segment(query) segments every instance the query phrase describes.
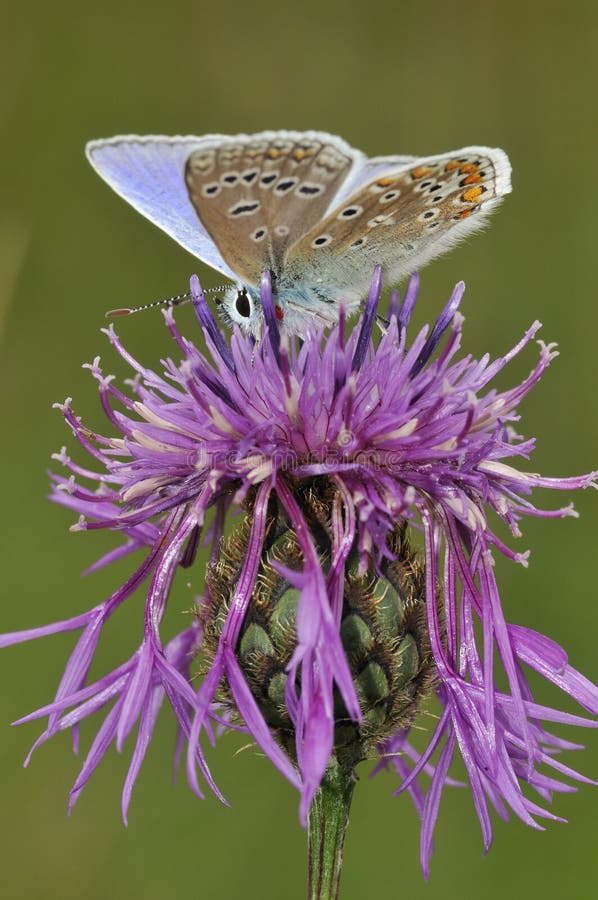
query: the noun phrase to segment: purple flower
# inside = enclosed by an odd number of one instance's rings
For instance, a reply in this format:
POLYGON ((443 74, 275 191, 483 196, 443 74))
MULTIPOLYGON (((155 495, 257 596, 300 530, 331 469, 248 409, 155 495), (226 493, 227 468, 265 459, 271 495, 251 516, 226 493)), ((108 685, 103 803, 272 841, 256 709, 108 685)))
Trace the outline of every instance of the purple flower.
POLYGON ((535 703, 523 666, 545 676, 595 717, 598 712, 598 688, 570 666, 565 651, 546 636, 505 621, 494 575, 493 553, 527 565, 527 554, 513 552, 494 532, 492 523, 502 520, 517 537, 522 516, 574 516, 572 506, 540 512, 528 498, 535 487, 569 490, 595 486, 595 474, 567 479, 546 478, 513 467, 514 457, 528 458, 534 446, 514 431, 519 401, 533 388, 556 353, 541 342, 538 362, 524 383, 500 393, 490 385, 497 374, 533 340, 540 326, 535 322, 515 348, 501 358, 459 356, 463 318, 457 311, 464 288, 458 285, 433 328, 406 340, 419 286, 414 275, 402 303, 393 295, 387 321, 377 317, 381 274, 377 269, 363 315, 350 334, 343 316, 331 331, 315 330, 299 342, 279 330, 268 276, 260 290, 267 326, 260 341, 235 330, 227 344, 211 314, 196 278, 191 281, 193 301, 209 352, 205 354, 178 332, 171 310, 164 315, 181 361, 163 360, 163 375, 142 366, 128 354, 111 327, 108 340, 136 374, 123 394, 95 360, 91 368, 114 437, 87 430, 66 401, 60 409, 77 439, 94 460, 95 469, 81 468, 62 451, 56 457, 71 474, 54 477, 53 499, 79 515, 73 530, 111 529, 123 535, 122 545, 96 563, 94 569, 141 548, 145 557, 128 581, 97 607, 74 618, 0 638, 1 646, 64 631, 81 630, 53 701, 20 721, 46 717, 47 725, 34 746, 101 709, 107 710, 70 795, 73 804, 112 741, 119 749, 136 726, 137 737, 123 793, 123 817, 165 695, 177 716, 180 748, 187 746, 187 775, 192 788, 201 795, 198 772, 220 798, 204 756, 202 738, 213 744, 223 728, 245 729, 288 780, 300 790, 303 822, 333 754, 340 758, 339 732, 349 729, 353 763, 362 758, 365 745, 378 748, 380 769, 393 766, 422 816, 421 863, 427 874, 439 802, 456 748, 463 759, 487 848, 492 840, 488 801, 504 819, 510 810, 534 828, 537 817, 558 818, 522 793, 526 783, 547 803, 553 791, 572 790, 560 777, 589 781, 558 760, 557 752, 578 747, 547 732, 542 722, 594 726, 598 722, 535 703), (144 581, 147 585, 142 641, 131 658, 91 683, 87 676, 104 624, 144 581), (210 544, 207 587, 186 629, 165 646, 160 631, 177 568, 193 564, 201 540, 210 544), (403 643, 371 617, 385 611, 379 585, 396 586, 400 564, 410 573, 409 597, 400 610, 401 641, 409 611, 412 643, 403 643), (417 709, 432 690, 443 710, 426 750, 420 755, 408 740, 417 709), (423 534, 423 561, 404 544, 405 524, 423 534), (236 543, 223 541, 225 521, 239 512, 236 543), (285 647, 284 664, 276 661, 275 623, 285 647), (275 597, 277 605, 261 620, 255 610, 275 597), (416 655, 410 676, 404 675, 408 650, 416 655), (372 338, 376 321, 382 323, 379 341, 372 338), (260 678, 266 678, 268 696, 260 694, 260 678), (428 776, 427 790, 416 780, 428 776))

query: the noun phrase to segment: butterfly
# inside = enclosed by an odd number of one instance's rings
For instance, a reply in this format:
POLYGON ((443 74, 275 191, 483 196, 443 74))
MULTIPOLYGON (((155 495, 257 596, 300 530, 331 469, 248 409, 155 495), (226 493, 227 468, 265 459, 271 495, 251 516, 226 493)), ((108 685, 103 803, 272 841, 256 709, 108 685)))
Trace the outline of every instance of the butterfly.
POLYGON ((302 335, 311 325, 336 323, 342 303, 348 315, 356 310, 368 292, 374 265, 381 264, 386 284, 392 285, 482 226, 491 211, 511 189, 509 157, 500 149, 470 147, 431 157, 388 156, 369 158, 338 137, 322 132, 268 131, 252 135, 194 137, 120 136, 90 142, 85 149, 92 166, 114 190, 190 252, 234 282, 224 293, 218 310, 226 321, 258 335, 263 321, 259 290, 261 272, 271 271, 278 320, 287 331, 302 335))

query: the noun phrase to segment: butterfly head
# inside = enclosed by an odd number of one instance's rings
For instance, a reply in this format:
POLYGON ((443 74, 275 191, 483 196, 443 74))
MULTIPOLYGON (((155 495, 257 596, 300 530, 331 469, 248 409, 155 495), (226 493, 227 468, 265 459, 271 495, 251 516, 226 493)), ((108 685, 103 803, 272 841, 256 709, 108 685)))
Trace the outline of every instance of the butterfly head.
POLYGON ((218 305, 218 313, 225 323, 231 326, 236 325, 245 333, 251 333, 258 337, 261 332, 263 319, 263 314, 259 294, 255 288, 241 283, 237 283, 230 286, 224 293, 218 305))

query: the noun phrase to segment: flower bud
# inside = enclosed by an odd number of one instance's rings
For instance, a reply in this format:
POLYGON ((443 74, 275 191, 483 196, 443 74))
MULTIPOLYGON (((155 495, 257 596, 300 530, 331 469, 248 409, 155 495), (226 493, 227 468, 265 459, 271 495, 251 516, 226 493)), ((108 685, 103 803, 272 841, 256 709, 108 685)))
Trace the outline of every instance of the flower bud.
MULTIPOLYGON (((401 519, 389 536, 388 547, 392 559, 383 561, 380 574, 371 565, 362 575, 350 560, 344 586, 340 634, 361 709, 362 722, 351 720, 338 690, 334 691, 335 736, 334 752, 341 765, 351 768, 372 754, 374 747, 392 734, 411 723, 423 699, 434 689, 435 673, 427 627, 424 573, 420 555, 409 546, 407 523, 401 519)), ((295 533, 276 511, 270 517, 256 584, 235 652, 250 689, 266 721, 287 753, 295 759, 295 731, 285 700, 289 665, 297 644, 296 620, 299 592, 278 569, 301 571, 304 563, 295 533)), ((232 536, 222 542, 219 559, 208 567, 206 598, 200 612, 204 634, 204 662, 209 666, 217 650, 221 632, 247 550, 252 518, 250 509, 232 536)), ((329 485, 297 497, 316 534, 324 570, 330 567, 330 514, 334 496, 329 485)), ((234 710, 234 705, 228 686, 222 683, 218 699, 234 710)))

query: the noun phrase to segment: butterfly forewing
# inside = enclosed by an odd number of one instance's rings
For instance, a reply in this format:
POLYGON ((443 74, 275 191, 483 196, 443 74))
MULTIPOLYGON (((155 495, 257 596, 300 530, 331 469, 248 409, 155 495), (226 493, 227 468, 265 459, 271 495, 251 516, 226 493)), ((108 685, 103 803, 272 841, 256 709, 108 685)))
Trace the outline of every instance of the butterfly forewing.
POLYGON ((381 263, 389 283, 393 283, 448 248, 484 223, 485 216, 510 189, 510 166, 504 152, 487 148, 468 148, 449 154, 390 165, 377 171, 374 177, 345 199, 288 250, 286 266, 294 278, 311 280, 310 272, 330 271, 330 285, 340 290, 346 285, 354 292, 362 278, 364 291, 372 264, 381 263))
POLYGON ((281 133, 277 135, 235 139, 227 142, 199 148, 190 154, 186 162, 184 175, 189 197, 201 222, 216 242, 224 260, 243 281, 255 285, 263 268, 281 270, 288 249, 321 220, 357 161, 361 161, 361 155, 338 139, 315 133, 281 133))

